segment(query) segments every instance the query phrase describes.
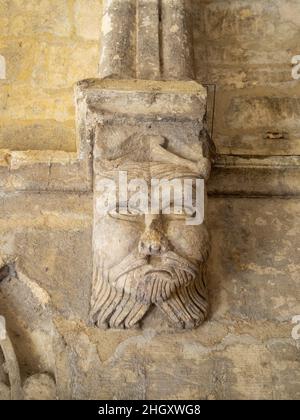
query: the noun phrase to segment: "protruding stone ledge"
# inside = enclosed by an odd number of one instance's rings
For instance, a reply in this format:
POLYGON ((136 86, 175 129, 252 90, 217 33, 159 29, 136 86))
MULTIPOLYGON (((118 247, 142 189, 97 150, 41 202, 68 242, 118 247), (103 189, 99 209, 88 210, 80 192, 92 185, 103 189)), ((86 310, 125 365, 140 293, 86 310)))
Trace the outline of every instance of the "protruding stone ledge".
MULTIPOLYGON (((116 80, 107 80, 92 79, 79 82, 75 87, 77 98, 78 132, 77 153, 49 150, 41 151, 35 150, 23 151, 0 150, 0 193, 24 191, 92 192, 92 134, 87 129, 85 117, 89 107, 94 108, 95 114, 99 117, 98 108, 106 111, 106 118, 122 119, 122 112, 130 120, 130 114, 133 118, 137 112, 147 110, 149 121, 155 118, 158 122, 167 113, 170 120, 170 113, 173 121, 179 118, 187 122, 200 117, 205 110, 204 103, 206 89, 195 82, 172 81, 168 82, 156 81, 116 80), (84 95, 88 96, 88 100, 82 100, 84 95), (114 113, 118 109, 118 118, 114 113), (133 99, 138 95, 138 102, 133 99)), ((218 155, 208 185, 208 192, 213 195, 266 196, 299 196, 300 156, 263 156, 265 157, 218 155)))
POLYGON ((300 196, 300 191, 299 181, 300 177, 300 156, 271 156, 259 157, 249 156, 247 157, 222 155, 217 157, 211 177, 208 183, 208 192, 212 195, 262 196, 300 196))
POLYGON ((90 166, 91 160, 87 157, 80 159, 76 153, 71 153, 59 151, 11 151, 2 149, 0 152, 0 192, 21 191, 51 191, 55 190, 62 191, 91 191, 91 170, 90 166))
MULTIPOLYGON (((90 166, 91 162, 78 159, 76 153, 72 153, 56 151, 29 151, 23 152, 0 149, 0 193, 27 191, 88 192, 92 192, 92 176, 90 166)), ((223 155, 217 157, 208 185, 208 192, 212 195, 266 196, 300 196, 299 182, 300 174, 300 156, 270 156, 261 158, 230 156, 223 155)))
POLYGON ((197 120, 202 121, 206 111, 206 104, 207 92, 205 88, 196 82, 190 81, 184 82, 176 81, 172 82, 156 81, 126 80, 114 81, 110 80, 90 79, 78 83, 76 91, 77 102, 82 109, 85 106, 78 103, 84 98, 86 106, 96 117, 100 122, 102 117, 112 115, 114 119, 124 116, 128 117, 140 115, 142 119, 155 117, 158 119, 183 117, 188 120, 197 120))

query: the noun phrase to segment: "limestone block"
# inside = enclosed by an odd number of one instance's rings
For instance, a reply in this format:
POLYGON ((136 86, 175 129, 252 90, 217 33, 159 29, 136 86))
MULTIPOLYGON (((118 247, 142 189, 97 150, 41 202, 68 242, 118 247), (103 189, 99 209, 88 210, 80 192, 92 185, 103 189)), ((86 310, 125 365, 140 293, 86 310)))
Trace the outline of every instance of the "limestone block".
POLYGON ((39 43, 37 39, 31 38, 20 38, 8 37, 6 38, 0 38, 0 52, 5 56, 6 62, 6 80, 11 83, 30 83, 32 72, 34 67, 35 59, 35 54, 38 48, 39 43))
POLYGON ((204 87, 195 82, 178 82, 140 81, 136 80, 130 81, 116 81, 91 79, 84 81, 78 83, 76 95, 81 100, 85 100, 92 113, 99 114, 99 122, 103 114, 112 117, 117 110, 125 116, 131 117, 144 114, 149 115, 150 119, 154 118, 158 121, 167 116, 175 117, 184 116, 188 120, 193 120, 202 121, 206 110, 206 104, 207 92, 204 87))
MULTIPOLYGON (((273 1, 272 4, 258 0, 242 2, 238 0, 228 1, 215 1, 204 4, 202 9, 197 10, 201 15, 204 26, 197 28, 201 30, 205 27, 207 40, 213 43, 221 39, 229 39, 233 47, 239 46, 248 52, 248 58, 252 61, 259 58, 261 51, 268 54, 267 60, 262 63, 267 63, 269 59, 278 63, 278 54, 272 57, 270 53, 272 48, 276 48, 277 54, 285 53, 285 49, 294 45, 297 32, 297 25, 294 25, 298 18, 300 10, 299 3, 295 0, 284 2, 280 0, 273 1), (285 36, 281 36, 284 32, 285 36)), ((219 45, 225 47, 226 42, 219 45)))
POLYGON ((241 129, 248 130, 255 126, 255 129, 272 129, 272 127, 284 130, 291 130, 295 131, 299 130, 300 103, 300 99, 296 97, 284 96, 274 96, 254 97, 245 96, 232 98, 225 116, 225 121, 230 129, 241 129))
POLYGON ((217 123, 215 129, 215 139, 219 153, 232 153, 233 150, 238 154, 266 155, 270 154, 275 155, 298 155, 300 151, 299 125, 300 103, 297 97, 293 96, 273 96, 271 92, 268 96, 249 96, 245 95, 239 96, 224 95, 223 101, 217 105, 216 114, 217 123))
POLYGON ((71 88, 77 81, 87 77, 94 77, 97 73, 97 63, 99 52, 98 42, 80 41, 70 40, 62 42, 61 41, 53 42, 49 45, 49 42, 41 42, 36 50, 35 64, 32 73, 32 83, 34 87, 38 87, 52 89, 64 89, 71 88))
POLYGON ((72 89, 67 89, 63 91, 57 90, 48 90, 34 89, 31 87, 24 85, 19 86, 12 85, 9 89, 9 96, 7 100, 7 105, 1 114, 1 119, 7 119, 34 120, 41 119, 61 121, 67 121, 74 120, 73 91, 72 89), (27 102, 19 99, 23 97, 27 98, 27 102))
MULTIPOLYGON (((210 216, 215 219, 218 213, 224 216, 215 226, 213 233, 211 262, 219 260, 217 271, 211 263, 209 269, 212 298, 212 318, 215 319, 228 313, 232 317, 240 317, 250 322, 254 320, 262 322, 269 320, 279 323, 284 322, 290 323, 291 315, 300 313, 300 289, 295 283, 299 266, 299 259, 296 254, 296 248, 291 252, 289 246, 296 240, 298 233, 299 213, 297 200, 284 200, 274 199, 271 206, 269 200, 259 199, 246 201, 238 199, 215 200, 210 216), (231 231, 230 235, 223 236, 225 225, 230 226, 239 218, 239 227, 231 231), (226 250, 221 251, 218 244, 227 242, 226 250), (226 291, 228 284, 231 291, 229 296, 226 291), (282 298, 288 293, 288 299, 282 298), (236 241, 239 236, 239 245, 236 241)), ((286 337, 291 338, 291 327, 286 337)))
POLYGON ((91 163, 86 154, 80 157, 75 153, 48 151, 30 151, 26 152, 18 151, 12 152, 8 150, 0 150, 0 170, 2 173, 0 184, 3 190, 10 191, 18 190, 21 191, 27 190, 36 191, 57 190, 64 191, 89 191, 91 188, 91 163))
POLYGON ((217 158, 212 173, 212 175, 208 183, 208 190, 210 194, 227 194, 255 196, 298 196, 300 192, 299 178, 300 176, 300 163, 298 157, 282 156, 251 158, 247 156, 232 156, 222 155, 217 158))
POLYGON ((92 40, 99 41, 100 37, 100 31, 102 12, 102 0, 76 0, 74 6, 74 16, 75 20, 76 32, 77 36, 81 37, 88 40, 92 40))
MULTIPOLYGON (((160 315, 154 313, 147 321, 144 331, 103 331, 87 326, 92 258, 92 219, 93 203, 91 194, 42 193, 7 194, 0 204, 0 248, 10 247, 10 252, 19 256, 18 270, 28 279, 46 291, 51 298, 51 303, 58 313, 53 318, 56 332, 47 345, 54 340, 55 367, 58 398, 89 399, 149 399, 153 398, 228 399, 274 398, 283 399, 300 399, 297 341, 291 338, 293 316, 300 313, 300 293, 298 277, 299 203, 297 199, 266 199, 209 197, 209 223, 212 236, 212 253, 209 265, 209 288, 212 304, 210 320, 197 330, 177 333, 162 323, 160 315)), ((40 359, 45 370, 46 356, 42 357, 46 341, 41 331, 48 332, 45 312, 29 294, 24 294, 25 278, 1 284, 0 303, 2 312, 12 322, 16 316, 22 321, 18 329, 17 348, 21 348, 20 366, 29 366, 32 371, 40 359), (24 329, 24 321, 33 328, 24 329), (18 303, 12 314, 13 302, 18 303), (32 342, 30 337, 41 336, 32 342), (39 352, 34 350, 38 344, 39 352)))
POLYGON ((36 35, 47 34, 63 37, 69 36, 71 32, 71 22, 67 0, 43 0, 39 2, 23 0, 14 0, 13 2, 9 2, 9 34, 12 36, 36 35))
POLYGON ((9 22, 9 18, 7 12, 8 8, 9 0, 4 0, 0 2, 0 22, 1 32, 2 36, 7 36, 8 34, 9 22))
POLYGON ((194 1, 194 39, 197 79, 203 82, 217 84, 214 140, 220 154, 283 155, 299 154, 299 128, 297 123, 299 83, 292 79, 291 57, 298 54, 299 1, 294 0, 288 1, 276 0, 271 3, 264 1, 220 1, 202 2, 201 7, 197 7, 198 2, 194 1), (268 131, 286 133, 288 137, 277 141, 265 137, 268 131), (221 121, 226 113, 229 121, 221 121), (232 113, 236 101, 236 116, 232 113), (244 112, 248 114, 238 123, 244 112), (274 110, 278 106, 278 113, 274 110))
POLYGON ((74 140, 76 137, 75 125, 74 121, 68 121, 60 122, 53 120, 21 121, 23 120, 15 121, 8 119, 6 121, 0 120, 0 149, 3 148, 8 147, 12 150, 63 150, 69 152, 75 152, 76 145, 74 140))

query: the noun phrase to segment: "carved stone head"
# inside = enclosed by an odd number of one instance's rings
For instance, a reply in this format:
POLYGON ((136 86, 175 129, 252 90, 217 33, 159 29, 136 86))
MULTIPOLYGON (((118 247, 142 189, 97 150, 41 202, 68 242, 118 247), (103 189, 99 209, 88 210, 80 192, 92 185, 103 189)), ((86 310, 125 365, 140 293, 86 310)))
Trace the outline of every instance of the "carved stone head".
MULTIPOLYGON (((155 214, 141 205, 141 189, 145 188, 149 206, 152 199, 150 192, 150 185, 153 180, 166 180, 171 182, 188 180, 192 181, 209 176, 210 163, 205 157, 197 160, 188 159, 168 150, 168 146, 172 148, 167 139, 158 135, 133 134, 121 142, 106 144, 99 141, 95 154, 98 158, 95 187, 96 200, 95 204, 96 224, 94 232, 95 264, 91 317, 93 322, 99 327, 128 328, 136 326, 143 318, 154 304, 178 327, 189 328, 197 326, 206 318, 208 308, 205 278, 205 265, 209 252, 209 239, 205 224, 186 224, 194 215, 186 207, 179 213, 176 209, 176 195, 172 194, 169 212, 164 212, 162 200, 155 214), (120 194, 120 174, 125 175, 129 188, 126 194, 120 194), (103 180, 112 180, 110 191, 101 188, 103 180), (116 194, 117 199, 109 209, 109 193, 116 194), (99 212, 104 201, 108 207, 107 213, 99 212)), ((110 136, 110 140, 116 138, 116 131, 114 136, 110 136)))
POLYGON ((210 144, 205 133, 204 122, 206 110, 206 89, 194 82, 184 82, 87 80, 79 83, 77 89, 77 110, 81 145, 86 144, 93 148, 94 220, 93 239, 94 267, 90 316, 93 325, 104 328, 129 328, 137 326, 156 306, 175 327, 186 328, 196 327, 205 319, 208 309, 205 274, 205 267, 209 252, 209 236, 204 223, 189 223, 194 216, 193 202, 181 212, 176 211, 187 182, 191 182, 197 191, 198 181, 207 179, 210 172, 210 144), (154 212, 152 184, 153 180, 183 185, 181 193, 172 192, 169 211, 165 211, 165 200, 154 200, 157 205, 154 212), (120 179, 126 177, 125 193, 120 179))

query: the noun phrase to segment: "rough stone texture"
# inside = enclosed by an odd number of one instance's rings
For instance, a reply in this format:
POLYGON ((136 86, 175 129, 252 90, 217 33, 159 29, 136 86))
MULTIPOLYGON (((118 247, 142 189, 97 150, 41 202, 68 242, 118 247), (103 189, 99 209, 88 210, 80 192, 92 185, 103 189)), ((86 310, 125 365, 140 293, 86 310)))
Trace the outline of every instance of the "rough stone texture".
POLYGON ((56 385, 53 379, 49 375, 43 374, 37 374, 33 375, 26 380, 24 386, 24 400, 56 400, 56 385))
MULTIPOLYGON (((291 58, 299 53, 299 2, 295 0, 254 1, 240 0, 194 0, 192 8, 197 79, 202 82, 217 84, 215 127, 214 138, 220 153, 233 154, 279 155, 300 154, 298 114, 299 81, 291 78, 291 58), (258 110, 248 118, 249 104, 258 110), (275 121, 272 117, 278 105, 281 110, 275 121), (240 108, 236 117, 236 106, 240 108), (257 111, 261 117, 255 119, 257 111)), ((7 60, 7 80, 0 80, 0 147, 7 149, 53 149, 75 151, 74 113, 72 84, 79 80, 97 75, 102 8, 102 0, 88 0, 88 8, 85 1, 45 0, 41 2, 18 0, 11 1, 1 0, 0 5, 0 21, 1 25, 0 52, 7 60)))
MULTIPOLYGON (((287 195, 298 193, 298 188, 292 180, 300 176, 295 167, 288 168, 286 156, 299 155, 299 80, 292 80, 291 58, 299 54, 299 4, 297 0, 252 1, 246 0, 191 0, 194 35, 196 74, 198 81, 209 84, 211 100, 213 105, 214 90, 212 84, 216 84, 215 111, 213 138, 220 154, 250 156, 278 156, 279 162, 286 162, 284 173, 271 163, 267 164, 268 170, 264 172, 248 165, 246 175, 238 160, 230 159, 230 165, 224 158, 213 175, 211 192, 224 192, 237 193, 241 183, 247 195, 258 193, 270 194, 278 190, 287 195), (236 182, 237 175, 241 178, 242 183, 236 182), (266 177, 266 182, 261 184, 262 177, 266 177)), ((2 0, 0 4, 0 54, 5 57, 7 66, 7 79, 0 81, 0 148, 15 150, 37 149, 41 150, 54 149, 72 152, 76 151, 75 114, 72 85, 79 80, 89 77, 96 77, 98 72, 99 44, 103 8, 101 0, 89 0, 85 1, 77 0, 62 1, 2 0)), ((151 37, 158 37, 155 26, 157 0, 152 1, 151 18, 148 22, 143 17, 143 2, 140 0, 139 32, 141 41, 136 44, 140 58, 137 76, 149 77, 149 73, 158 78, 157 55, 151 72, 145 64, 151 54, 144 39, 149 39, 149 27, 153 28, 151 37)), ((55 183, 55 189, 65 189, 62 170, 61 180, 55 183)), ((42 170, 41 178, 47 179, 47 170, 42 170)), ((78 178, 82 180, 86 178, 84 171, 78 178)))
MULTIPOLYGON (((88 151, 76 140, 72 85, 80 79, 97 76, 98 38, 100 34, 101 1, 54 0, 0 0, 0 54, 6 58, 7 78, 0 81, 0 146, 8 150, 1 151, 0 234, 0 311, 5 317, 20 366, 23 386, 28 377, 45 372, 55 379, 57 398, 185 398, 300 399, 299 353, 300 343, 292 338, 292 317, 300 315, 299 262, 299 199, 210 198, 210 229, 212 233, 212 254, 208 271, 211 307, 209 322, 195 331, 177 333, 153 311, 142 331, 101 331, 88 325, 88 317, 92 272, 92 194, 40 193, 40 189, 71 190, 90 186, 90 165, 79 166, 78 159, 88 163, 88 151), (12 153, 10 149, 23 150, 29 149, 57 149, 75 153, 69 154, 12 153), (12 192, 16 190, 36 189, 36 193, 12 192)), ((201 82, 216 85, 214 139, 222 156, 218 158, 211 185, 211 192, 248 195, 277 194, 299 194, 299 161, 295 155, 299 155, 299 82, 291 79, 291 57, 299 54, 299 2, 295 0, 254 1, 246 0, 194 0, 193 8, 197 79, 201 82)), ((2 364, 4 357, 0 351, 0 399, 10 398, 9 380, 2 364)), ((84 124, 79 121, 79 135, 85 130, 84 124)))
POLYGON ((210 229, 212 234, 212 254, 208 270, 211 305, 209 321, 197 330, 179 333, 172 330, 154 311, 142 331, 102 331, 87 326, 91 280, 92 195, 22 194, 7 195, 5 201, 1 200, 0 221, 1 252, 12 258, 17 257, 14 276, 1 282, 0 307, 7 320, 8 328, 17 353, 23 378, 41 372, 47 372, 56 378, 58 398, 141 398, 244 399, 289 398, 300 399, 299 343, 291 338, 293 316, 300 314, 299 261, 299 239, 300 200, 280 199, 212 198, 209 202, 210 229))
POLYGON ((191 5, 189 0, 104 0, 103 15, 101 33, 101 49, 99 69, 100 78, 127 79, 134 78, 148 80, 194 80, 193 30, 191 15, 191 5))
POLYGON ((19 150, 36 149, 54 149, 74 152, 76 149, 75 126, 75 111, 73 99, 73 84, 86 77, 96 77, 97 71, 102 4, 102 0, 44 0, 38 2, 34 0, 0 0, 0 54, 5 57, 7 65, 6 80, 0 80, 0 148, 19 150))
POLYGON ((23 398, 21 384, 21 380, 19 367, 15 352, 6 327, 6 321, 4 317, 0 315, 0 350, 3 356, 3 361, 2 368, 7 376, 7 380, 1 381, 5 386, 9 382, 10 390, 10 394, 11 394, 9 399, 14 400, 19 400, 23 398))
POLYGON ((191 16, 192 12, 190 6, 190 2, 187 0, 162 0, 161 5, 161 23, 162 29, 161 40, 162 72, 163 77, 167 80, 171 79, 179 80, 194 79, 194 60, 193 37, 193 26, 191 16))
POLYGON ((299 124, 299 108, 300 82, 292 78, 292 57, 299 54, 300 18, 300 5, 298 0, 251 1, 243 0, 195 0, 194 5, 195 52, 197 73, 197 79, 204 83, 215 83, 217 87, 215 117, 214 140, 220 154, 259 155, 300 155, 299 124))
MULTIPOLYGON (((181 180, 185 179, 206 181, 210 174, 211 166, 208 137, 205 130, 206 90, 195 82, 105 82, 89 80, 79 83, 77 93, 80 118, 86 121, 86 132, 93 132, 94 182, 94 231, 93 235, 94 269, 91 305, 91 321, 100 328, 131 328, 139 326, 155 306, 178 328, 195 328, 206 319, 208 303, 205 272, 210 247, 207 229, 200 216, 199 203, 196 214, 188 227, 188 215, 176 216, 175 211, 170 209, 171 215, 150 213, 135 203, 135 210, 139 212, 123 218, 118 206, 129 207, 133 191, 124 198, 110 200, 103 190, 103 182, 111 182, 118 190, 120 172, 125 171, 128 182, 139 179, 149 191, 145 194, 148 206, 148 195, 153 179, 159 180, 180 181, 180 201, 184 196, 181 180), (115 241, 115 250, 111 255, 110 243, 112 236, 115 241), (103 213, 103 205, 108 199, 110 204, 103 213)), ((166 210, 159 199, 159 213, 166 210)), ((112 186, 110 194, 115 192, 112 186)), ((150 201, 154 199, 152 192, 150 201)))

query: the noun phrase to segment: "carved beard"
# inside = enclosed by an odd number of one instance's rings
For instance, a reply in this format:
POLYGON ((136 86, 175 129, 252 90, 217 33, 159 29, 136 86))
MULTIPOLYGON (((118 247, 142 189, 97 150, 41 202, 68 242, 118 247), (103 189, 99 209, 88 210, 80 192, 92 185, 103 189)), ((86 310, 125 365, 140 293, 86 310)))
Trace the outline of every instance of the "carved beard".
MULTIPOLYGON (((136 252, 132 253, 116 266, 109 270, 102 269, 100 273, 96 272, 94 278, 94 284, 92 297, 91 318, 92 322, 103 328, 130 328, 135 326, 144 316, 153 304, 159 307, 173 323, 182 328, 192 328, 203 322, 206 317, 208 308, 206 286, 204 279, 203 267, 198 267, 173 252, 169 251, 159 257, 152 258, 142 257, 136 252)), ((100 266, 96 263, 95 267, 100 266)))

